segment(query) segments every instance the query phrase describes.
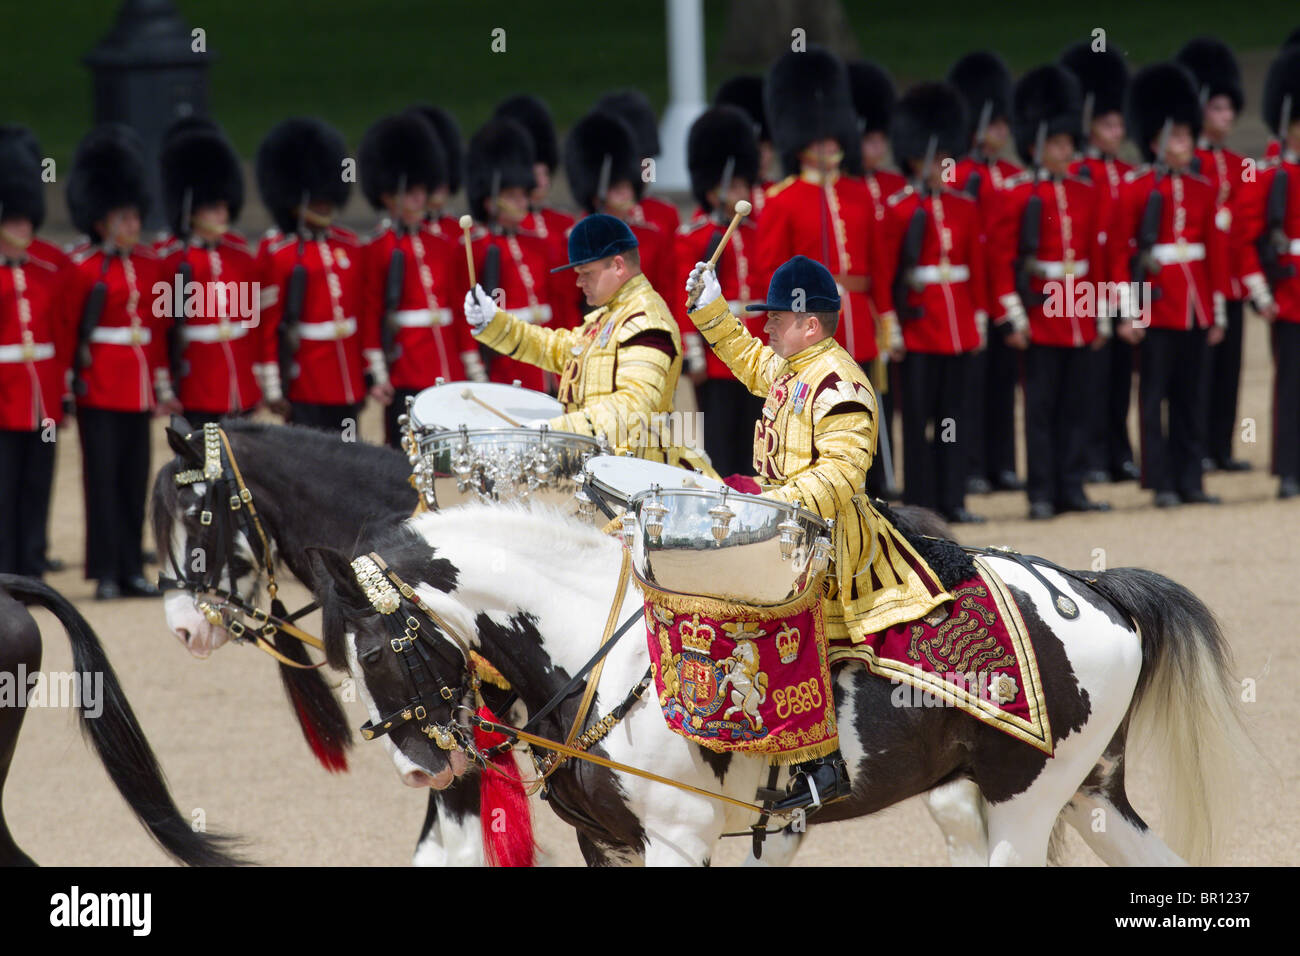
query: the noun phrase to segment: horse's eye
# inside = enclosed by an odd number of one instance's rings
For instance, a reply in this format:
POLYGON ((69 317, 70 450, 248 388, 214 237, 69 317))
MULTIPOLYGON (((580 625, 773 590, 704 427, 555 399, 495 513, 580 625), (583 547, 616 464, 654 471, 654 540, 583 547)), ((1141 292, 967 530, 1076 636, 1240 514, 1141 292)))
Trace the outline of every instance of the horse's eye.
POLYGON ((361 654, 359 659, 366 664, 372 664, 379 660, 381 653, 381 648, 373 648, 361 654))

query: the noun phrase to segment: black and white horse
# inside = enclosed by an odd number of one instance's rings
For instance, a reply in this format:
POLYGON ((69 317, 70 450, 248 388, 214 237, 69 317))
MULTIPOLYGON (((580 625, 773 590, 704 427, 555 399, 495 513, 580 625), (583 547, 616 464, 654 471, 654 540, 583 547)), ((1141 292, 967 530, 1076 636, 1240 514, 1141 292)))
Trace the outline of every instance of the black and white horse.
MULTIPOLYGON (((811 816, 811 822, 827 823, 877 811, 908 797, 928 793, 956 861, 1043 865, 1058 818, 1071 823, 1100 858, 1111 864, 1171 864, 1209 859, 1231 776, 1220 768, 1231 760, 1239 727, 1225 641, 1209 609, 1185 588, 1149 570, 1119 569, 1098 573, 1093 588, 1051 570, 1042 572, 1080 607, 1074 621, 1058 617, 1046 588, 1015 560, 990 555, 985 561, 1002 577, 1019 605, 1037 654, 1056 751, 1051 758, 953 708, 895 706, 893 685, 854 664, 836 673, 835 690, 842 749, 850 765, 854 795, 811 816), (1126 744, 1133 728, 1154 735, 1153 754, 1161 760, 1166 828, 1181 857, 1150 830, 1128 801, 1124 786, 1126 744), (984 802, 967 799, 976 787, 984 802)), ((534 713, 578 671, 596 646, 618 582, 621 543, 577 521, 544 509, 472 505, 415 517, 346 551, 315 551, 330 663, 352 668, 374 721, 410 699, 409 673, 392 650, 386 624, 359 587, 349 560, 354 554, 377 553, 453 631, 496 665, 534 713)), ((707 864, 721 833, 748 828, 754 817, 709 798, 573 759, 550 778, 552 807, 575 827, 589 863, 707 864)), ((707 752, 669 731, 652 694, 634 706, 593 753, 746 802, 767 782, 765 760, 707 752)), ((593 721, 624 699, 649 666, 646 641, 637 634, 620 642, 608 656, 588 719, 593 721)), ((452 765, 444 752, 409 722, 387 737, 399 771, 409 779, 444 782, 452 765)), ((453 642, 425 620, 434 666, 445 674, 464 666, 453 642)), ((543 737, 563 739, 578 705, 573 697, 537 729, 543 737)), ((448 726, 461 715, 440 699, 429 703, 429 720, 448 726)), ((763 862, 782 862, 798 844, 795 835, 773 845, 763 862)), ((618 616, 622 621, 642 607, 640 593, 629 587, 618 616)))
MULTIPOLYGON (((175 806, 155 756, 121 688, 99 640, 89 623, 61 593, 36 579, 0 573, 0 674, 17 683, 23 676, 39 673, 42 653, 41 635, 27 606, 45 607, 63 624, 72 645, 74 673, 83 681, 92 679, 99 692, 97 700, 88 700, 85 690, 75 695, 80 725, 121 796, 160 846, 177 860, 190 865, 236 865, 244 862, 231 852, 231 837, 197 832, 175 806)), ((0 706, 0 795, 6 782, 26 710, 26 682, 17 690, 24 702, 0 706)), ((13 841, 0 807, 0 866, 35 865, 34 861, 13 841)))
MULTIPOLYGON (((409 483, 410 467, 404 455, 389 448, 341 441, 335 436, 307 428, 230 421, 222 423, 277 560, 304 582, 311 581, 306 548, 315 544, 348 550, 368 528, 402 519, 413 512, 418 496, 409 483)), ((174 478, 179 471, 203 467, 204 451, 202 430, 187 440, 190 429, 185 422, 175 419, 166 434, 176 457, 159 471, 152 494, 152 522, 164 575, 182 580, 199 560, 221 566, 221 586, 255 604, 266 585, 261 544, 241 528, 232 535, 231 554, 217 553, 200 523, 200 506, 207 483, 177 487, 174 478)), ((471 784, 431 794, 413 860, 416 865, 483 865, 478 787, 471 784)), ((303 731, 322 763, 330 770, 346 769, 344 753, 351 736, 341 705, 319 671, 296 670, 280 664, 280 671, 303 731)), ((200 612, 193 594, 173 590, 163 604, 169 628, 196 658, 206 658, 231 638, 226 628, 212 623, 200 612)), ((290 639, 276 646, 289 656, 305 661, 302 647, 290 639)))

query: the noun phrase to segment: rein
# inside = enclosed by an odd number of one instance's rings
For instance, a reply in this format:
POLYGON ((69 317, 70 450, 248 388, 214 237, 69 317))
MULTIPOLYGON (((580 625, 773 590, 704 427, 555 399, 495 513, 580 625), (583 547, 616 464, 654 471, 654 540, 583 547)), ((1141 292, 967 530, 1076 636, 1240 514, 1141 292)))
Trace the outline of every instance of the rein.
MULTIPOLYGON (((188 577, 182 555, 177 579, 159 574, 158 584, 162 589, 184 591, 196 597, 214 596, 218 601, 196 600, 196 604, 210 624, 225 628, 234 640, 252 640, 254 645, 286 666, 298 669, 317 669, 325 663, 303 664, 288 658, 270 643, 278 632, 322 651, 324 642, 299 628, 295 622, 320 606, 313 601, 290 615, 279 600, 273 553, 251 493, 243 479, 226 433, 215 423, 204 424, 204 468, 178 472, 173 479, 179 488, 207 481, 199 523, 219 538, 216 549, 208 547, 207 534, 202 544, 203 553, 219 555, 221 559, 205 569, 198 581, 188 577), (222 571, 226 569, 233 554, 234 522, 239 521, 247 537, 253 531, 261 545, 261 568, 268 576, 267 592, 272 604, 269 611, 254 607, 237 592, 220 587, 222 571), (224 494, 227 485, 231 494, 224 494)), ((233 571, 230 575, 232 590, 235 584, 233 571)))

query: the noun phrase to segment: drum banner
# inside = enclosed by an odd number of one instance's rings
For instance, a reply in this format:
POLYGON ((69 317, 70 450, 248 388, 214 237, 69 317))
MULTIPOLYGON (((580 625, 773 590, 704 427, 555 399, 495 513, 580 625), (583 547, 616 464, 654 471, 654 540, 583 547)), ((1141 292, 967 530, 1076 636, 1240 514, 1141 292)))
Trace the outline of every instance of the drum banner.
POLYGON ((874 673, 897 685, 891 698, 896 706, 956 707, 1052 756, 1053 742, 1035 653, 1015 602, 1002 581, 989 566, 976 557, 977 575, 949 590, 955 601, 940 608, 923 620, 901 623, 856 643, 837 639, 831 643, 830 656, 833 665, 858 659, 874 673))
POLYGON ((838 745, 833 696, 823 630, 820 587, 811 587, 799 598, 781 607, 757 608, 716 599, 665 593, 639 581, 645 596, 645 619, 656 688, 666 721, 673 731, 709 750, 767 756, 775 763, 790 764, 830 754, 838 745))

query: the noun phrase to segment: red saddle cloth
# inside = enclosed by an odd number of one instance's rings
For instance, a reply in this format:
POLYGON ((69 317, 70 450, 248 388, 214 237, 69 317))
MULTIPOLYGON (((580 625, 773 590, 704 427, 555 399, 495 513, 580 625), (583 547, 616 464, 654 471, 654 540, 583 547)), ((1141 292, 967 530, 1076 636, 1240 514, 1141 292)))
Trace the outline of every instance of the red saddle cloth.
POLYGON ((1052 756, 1053 744, 1036 657, 1025 626, 1011 594, 996 573, 979 558, 974 559, 979 573, 950 590, 955 599, 925 619, 900 624, 855 643, 845 640, 832 641, 829 656, 832 666, 858 659, 873 672, 897 685, 892 699, 897 706, 954 706, 1052 756))

